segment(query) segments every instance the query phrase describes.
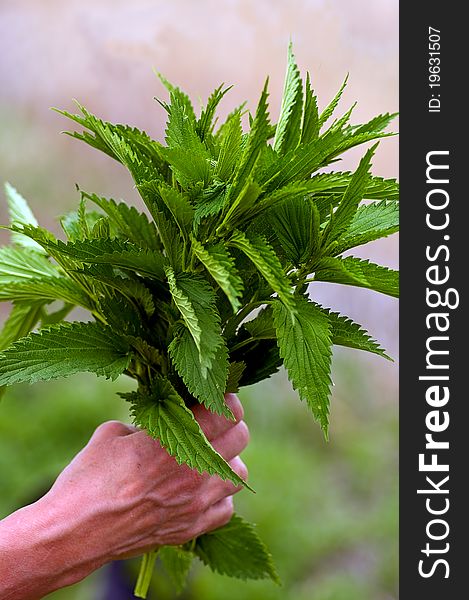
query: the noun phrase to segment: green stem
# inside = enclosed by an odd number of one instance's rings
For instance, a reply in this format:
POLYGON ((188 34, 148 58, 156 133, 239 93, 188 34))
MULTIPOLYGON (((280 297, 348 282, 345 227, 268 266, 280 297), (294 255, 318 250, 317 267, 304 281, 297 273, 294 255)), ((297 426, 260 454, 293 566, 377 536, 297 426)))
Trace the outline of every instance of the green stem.
POLYGON ((154 566, 157 556, 158 550, 154 550, 143 555, 138 577, 134 591, 134 595, 139 598, 146 598, 150 584, 154 568, 154 566))

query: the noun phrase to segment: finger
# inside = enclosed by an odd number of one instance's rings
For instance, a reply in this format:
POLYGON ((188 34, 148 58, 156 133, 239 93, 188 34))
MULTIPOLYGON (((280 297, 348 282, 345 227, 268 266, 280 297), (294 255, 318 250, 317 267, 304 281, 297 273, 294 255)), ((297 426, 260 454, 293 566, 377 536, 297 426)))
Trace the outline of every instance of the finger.
MULTIPOLYGON (((217 503, 224 498, 235 494, 244 489, 244 486, 235 484, 229 480, 225 481, 216 476, 212 476, 208 482, 206 491, 204 495, 205 497, 207 507, 217 503)), ((239 456, 238 456, 229 461, 231 467, 242 479, 246 481, 248 477, 248 470, 246 466, 239 456)))
POLYGON ((235 457, 243 451, 249 442, 249 431, 245 422, 241 420, 241 422, 230 428, 215 439, 212 440, 213 447, 228 461, 235 457))
POLYGON ((198 404, 192 409, 195 417, 208 439, 211 440, 215 438, 232 427, 242 419, 244 412, 241 403, 235 394, 225 394, 225 400, 227 405, 235 417, 235 421, 230 420, 223 416, 217 415, 211 412, 202 405, 198 404))
POLYGON ((130 435, 136 431, 136 428, 130 425, 127 425, 121 422, 116 420, 111 420, 113 421, 108 421, 101 424, 96 428, 91 437, 89 441, 99 441, 107 439, 114 437, 130 435))
POLYGON ((230 520, 234 511, 233 500, 232 496, 229 496, 212 505, 199 519, 196 525, 194 537, 204 534, 227 524, 230 520))

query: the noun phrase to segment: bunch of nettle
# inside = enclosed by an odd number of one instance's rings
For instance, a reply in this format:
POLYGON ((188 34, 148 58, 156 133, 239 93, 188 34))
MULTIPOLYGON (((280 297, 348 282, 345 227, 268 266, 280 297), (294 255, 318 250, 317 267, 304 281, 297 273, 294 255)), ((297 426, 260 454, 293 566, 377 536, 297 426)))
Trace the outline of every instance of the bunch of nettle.
MULTIPOLYGON (((343 253, 355 247, 398 231, 398 184, 369 174, 375 146, 367 150, 355 172, 324 172, 346 149, 392 134, 382 132, 394 116, 386 113, 358 126, 349 124, 352 109, 330 122, 346 83, 321 113, 308 75, 304 86, 290 48, 284 92, 278 124, 269 122, 266 82, 254 116, 249 115, 249 131, 242 131, 243 104, 216 129, 215 111, 228 89, 217 87, 197 117, 188 96, 162 78, 171 102, 159 102, 168 114, 165 146, 135 128, 103 122, 79 105, 81 116, 59 111, 85 129, 72 135, 122 163, 129 170, 150 216, 127 204, 81 191, 79 209, 61 219, 66 242, 39 226, 23 198, 8 184, 6 188, 11 218, 11 245, 0 248, 0 300, 14 302, 0 337, 0 385, 52 379, 87 370, 114 380, 123 373, 136 381, 136 390, 121 395, 130 402, 134 422, 159 441, 179 463, 244 484, 204 436, 189 407, 198 401, 217 414, 231 416, 223 395, 267 378, 284 365, 291 382, 327 435, 332 344, 338 344, 386 356, 380 347, 357 323, 316 303, 308 295, 308 285, 318 281, 360 286, 393 296, 398 294, 398 272, 343 253), (77 305, 89 311, 91 321, 66 322, 67 314, 77 305)), ((218 572, 245 578, 277 577, 270 556, 251 525, 235 515, 229 524, 186 545, 159 549, 165 564, 177 583, 181 583, 195 555, 218 572)), ((136 593, 145 598, 156 552, 148 554, 143 561, 136 593)))

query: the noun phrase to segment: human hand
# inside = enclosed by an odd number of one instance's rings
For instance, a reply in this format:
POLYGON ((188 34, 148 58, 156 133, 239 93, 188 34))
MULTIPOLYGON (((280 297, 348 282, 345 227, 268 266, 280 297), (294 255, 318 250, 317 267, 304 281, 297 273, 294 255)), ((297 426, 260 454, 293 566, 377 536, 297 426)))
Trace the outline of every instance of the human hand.
MULTIPOLYGON (((223 482, 218 476, 202 475, 184 465, 179 465, 160 445, 143 431, 116 421, 110 421, 99 426, 88 443, 62 472, 48 493, 36 503, 10 516, 5 523, 26 510, 26 518, 19 519, 23 525, 28 522, 28 513, 39 533, 38 545, 48 556, 39 566, 35 566, 37 576, 49 586, 45 593, 80 580, 108 561, 134 556, 166 544, 180 544, 227 523, 233 514, 232 495, 242 489, 227 481, 223 482)), ((213 414, 198 404, 193 410, 205 434, 214 447, 244 480, 247 476, 247 468, 238 456, 248 443, 249 433, 243 419, 243 409, 237 397, 227 393, 226 400, 235 417, 235 422, 213 414)), ((37 549, 31 548, 33 554, 37 554, 37 549)))

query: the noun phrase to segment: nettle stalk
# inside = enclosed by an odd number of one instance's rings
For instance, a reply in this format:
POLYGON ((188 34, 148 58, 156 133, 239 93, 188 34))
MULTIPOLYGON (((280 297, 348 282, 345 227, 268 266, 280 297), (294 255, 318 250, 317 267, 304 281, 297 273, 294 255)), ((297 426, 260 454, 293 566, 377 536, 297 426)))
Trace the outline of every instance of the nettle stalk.
MULTIPOLYGON (((130 402, 134 422, 159 441, 178 462, 247 486, 205 438, 189 407, 198 401, 214 412, 232 418, 223 395, 271 376, 284 364, 291 383, 328 436, 331 356, 333 344, 369 351, 387 358, 383 349, 355 322, 314 302, 314 282, 321 281, 363 287, 393 296, 398 296, 398 272, 343 253, 352 248, 391 234, 398 230, 398 184, 372 175, 369 171, 376 144, 366 151, 355 172, 323 172, 347 149, 390 135, 383 131, 395 115, 385 113, 364 124, 350 125, 352 109, 331 122, 347 81, 321 113, 308 74, 304 85, 290 47, 284 91, 278 124, 269 122, 267 82, 246 133, 242 128, 244 105, 231 112, 223 124, 216 129, 215 111, 229 88, 217 87, 197 117, 188 95, 161 77, 171 101, 159 102, 168 115, 165 145, 137 129, 100 120, 79 104, 80 115, 59 111, 84 129, 70 134, 127 166, 151 218, 130 205, 82 191, 78 210, 60 219, 66 242, 40 227, 24 199, 7 183, 6 193, 10 211, 11 245, 0 248, 0 300, 14 302, 0 338, 0 386, 51 379, 87 370, 114 380, 123 373, 136 381, 136 390, 121 395, 130 402), (67 315, 76 305, 89 311, 92 321, 66 322, 67 315), (49 306, 57 300, 64 304, 58 309, 49 306)), ((277 577, 270 555, 250 524, 236 515, 228 525, 180 547, 166 547, 158 551, 177 585, 182 585, 194 555, 219 573, 245 578, 277 577)), ((138 597, 146 596, 156 552, 145 555, 136 590, 138 597)))

